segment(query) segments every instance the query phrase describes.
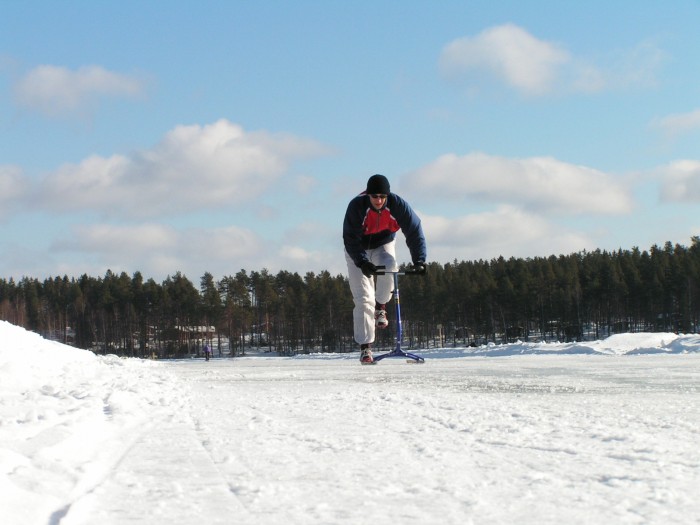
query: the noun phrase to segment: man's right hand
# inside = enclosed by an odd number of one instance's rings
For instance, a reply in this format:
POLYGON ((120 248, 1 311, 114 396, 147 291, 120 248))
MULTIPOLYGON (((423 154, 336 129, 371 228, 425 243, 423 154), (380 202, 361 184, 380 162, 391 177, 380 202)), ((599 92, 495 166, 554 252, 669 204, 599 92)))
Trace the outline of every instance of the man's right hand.
POLYGON ((368 277, 371 277, 376 274, 377 268, 373 263, 369 261, 366 261, 362 263, 361 270, 364 275, 368 277))

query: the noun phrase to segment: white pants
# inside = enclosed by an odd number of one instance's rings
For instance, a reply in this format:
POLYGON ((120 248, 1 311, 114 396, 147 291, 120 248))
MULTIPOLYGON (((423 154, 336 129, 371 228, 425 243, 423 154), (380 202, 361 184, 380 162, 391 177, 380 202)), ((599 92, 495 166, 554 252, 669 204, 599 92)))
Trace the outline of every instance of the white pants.
MULTIPOLYGON (((345 254, 348 267, 349 282, 354 302, 353 316, 355 341, 360 344, 374 343, 375 338, 375 303, 385 304, 391 299, 393 290, 393 275, 376 276, 376 285, 374 277, 366 277, 346 252, 345 254)), ((380 247, 365 251, 370 262, 378 266, 384 266, 387 271, 398 271, 395 255, 395 240, 380 247)))

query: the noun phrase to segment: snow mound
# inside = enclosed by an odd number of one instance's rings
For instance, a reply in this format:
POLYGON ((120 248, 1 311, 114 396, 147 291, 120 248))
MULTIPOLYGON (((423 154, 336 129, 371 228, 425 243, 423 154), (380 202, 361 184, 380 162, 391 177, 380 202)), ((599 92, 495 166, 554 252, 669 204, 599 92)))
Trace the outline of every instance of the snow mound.
POLYGON ((173 390, 175 383, 158 363, 134 359, 122 359, 115 356, 99 357, 88 351, 45 340, 38 335, 0 320, 0 491, 3 495, 1 515, 11 516, 10 521, 0 519, 5 523, 41 523, 51 511, 79 498, 90 490, 112 467, 129 445, 133 429, 145 424, 158 410, 170 401, 177 405, 177 395, 173 390), (161 388, 152 388, 160 382, 161 388))

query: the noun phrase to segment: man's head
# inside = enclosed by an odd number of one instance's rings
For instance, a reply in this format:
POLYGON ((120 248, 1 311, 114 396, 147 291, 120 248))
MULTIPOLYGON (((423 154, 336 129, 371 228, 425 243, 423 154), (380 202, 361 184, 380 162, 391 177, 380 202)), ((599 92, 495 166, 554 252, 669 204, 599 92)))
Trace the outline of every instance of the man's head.
POLYGON ((366 192, 370 199, 370 202, 373 208, 378 211, 384 208, 387 202, 387 197, 390 192, 390 186, 389 182, 385 176, 378 174, 376 174, 369 178, 367 185, 366 192))
POLYGON ((366 190, 366 193, 370 195, 374 194, 375 195, 388 195, 390 192, 390 184, 387 178, 380 174, 375 174, 368 179, 366 190))

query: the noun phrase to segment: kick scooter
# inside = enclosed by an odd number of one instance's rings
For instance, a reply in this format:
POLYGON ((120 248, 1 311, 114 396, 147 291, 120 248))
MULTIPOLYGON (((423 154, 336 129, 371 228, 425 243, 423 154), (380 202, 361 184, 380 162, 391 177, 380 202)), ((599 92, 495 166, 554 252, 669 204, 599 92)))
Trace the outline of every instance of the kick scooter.
POLYGON ((395 347, 392 351, 374 357, 374 364, 386 358, 401 357, 406 358, 408 363, 422 364, 426 361, 423 357, 405 351, 401 349, 402 337, 402 327, 398 278, 401 275, 422 275, 425 273, 410 269, 395 271, 387 271, 380 265, 374 275, 383 275, 392 274, 394 286, 393 294, 395 302, 396 318, 396 343, 395 347))

